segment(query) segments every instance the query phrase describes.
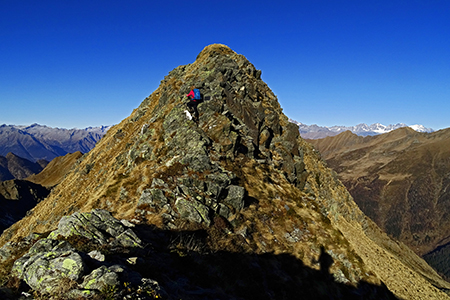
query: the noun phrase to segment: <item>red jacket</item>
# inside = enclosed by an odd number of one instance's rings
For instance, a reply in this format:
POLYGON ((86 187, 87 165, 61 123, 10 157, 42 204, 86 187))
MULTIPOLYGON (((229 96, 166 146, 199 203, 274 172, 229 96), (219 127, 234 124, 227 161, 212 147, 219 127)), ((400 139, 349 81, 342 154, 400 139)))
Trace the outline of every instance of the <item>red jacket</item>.
POLYGON ((186 95, 187 97, 194 101, 197 101, 192 99, 195 97, 194 91, 192 89, 189 94, 186 95))

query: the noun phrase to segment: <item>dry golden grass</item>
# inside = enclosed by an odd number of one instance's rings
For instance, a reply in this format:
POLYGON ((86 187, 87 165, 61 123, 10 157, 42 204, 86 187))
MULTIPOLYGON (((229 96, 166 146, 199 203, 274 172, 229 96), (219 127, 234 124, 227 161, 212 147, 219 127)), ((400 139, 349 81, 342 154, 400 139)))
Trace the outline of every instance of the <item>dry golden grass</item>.
POLYGON ((66 154, 65 156, 55 158, 38 174, 33 175, 25 179, 27 180, 47 187, 52 187, 60 183, 64 178, 64 177, 71 169, 82 155, 82 153, 78 151, 78 152, 66 154))
MULTIPOLYGON (((394 294, 402 299, 448 299, 448 296, 431 285, 421 276, 402 263, 393 255, 375 243, 366 236, 360 233, 363 231, 343 219, 339 223, 339 227, 344 235, 354 247, 355 250, 367 266, 371 270, 381 279, 394 294)), ((442 280, 438 283, 442 284, 442 280)))

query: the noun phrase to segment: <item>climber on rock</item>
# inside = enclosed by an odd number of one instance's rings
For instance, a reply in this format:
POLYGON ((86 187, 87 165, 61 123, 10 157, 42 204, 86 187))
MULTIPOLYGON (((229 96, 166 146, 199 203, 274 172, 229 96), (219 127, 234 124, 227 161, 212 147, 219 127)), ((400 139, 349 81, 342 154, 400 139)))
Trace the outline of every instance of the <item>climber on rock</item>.
POLYGON ((190 91, 191 92, 185 96, 189 99, 189 102, 187 104, 188 109, 193 115, 193 117, 194 121, 198 122, 199 113, 198 112, 197 107, 198 105, 201 101, 202 100, 200 90, 196 88, 194 88, 190 91))

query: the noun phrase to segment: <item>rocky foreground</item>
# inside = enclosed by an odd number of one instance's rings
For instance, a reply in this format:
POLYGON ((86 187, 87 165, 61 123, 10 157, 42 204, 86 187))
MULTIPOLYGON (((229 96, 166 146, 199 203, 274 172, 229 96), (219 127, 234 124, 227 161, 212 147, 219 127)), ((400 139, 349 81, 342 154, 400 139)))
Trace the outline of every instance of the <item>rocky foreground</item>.
POLYGON ((61 183, 23 219, 6 230, 1 237, 2 277, 6 297, 15 297, 25 291, 33 297, 119 299, 365 299, 449 299, 443 291, 450 288, 427 264, 401 243, 392 240, 361 212, 334 172, 327 168, 313 148, 299 136, 298 127, 284 115, 275 95, 261 79, 261 73, 243 56, 222 45, 210 45, 201 52, 194 63, 176 68, 167 75, 156 90, 127 119, 110 129, 94 149, 80 159, 61 183), (210 99, 198 105, 199 117, 195 123, 182 98, 195 85, 210 99))
MULTIPOLYGON (((167 232, 148 226, 136 226, 128 221, 115 219, 106 210, 94 210, 90 213, 78 213, 62 218, 56 230, 44 235, 32 235, 19 244, 9 243, 0 250, 0 258, 8 260, 17 247, 33 244, 27 252, 13 263, 11 276, 22 279, 28 287, 35 291, 34 295, 51 295, 55 298, 72 299, 88 298, 101 299, 193 299, 274 299, 292 299, 299 295, 304 299, 397 299, 386 287, 362 282, 355 286, 338 283, 328 272, 328 268, 317 270, 307 267, 294 257, 288 254, 275 255, 271 254, 253 255, 249 253, 231 252, 211 252, 208 248, 207 233, 200 230, 167 232)), ((3 297, 15 297, 13 290, 3 289, 3 297)), ((16 292, 24 289, 24 284, 14 280, 10 285, 16 284, 16 292)), ((322 257, 319 261, 325 265, 327 259, 332 263, 331 259, 322 257)), ((20 295, 28 295, 26 291, 20 295)))

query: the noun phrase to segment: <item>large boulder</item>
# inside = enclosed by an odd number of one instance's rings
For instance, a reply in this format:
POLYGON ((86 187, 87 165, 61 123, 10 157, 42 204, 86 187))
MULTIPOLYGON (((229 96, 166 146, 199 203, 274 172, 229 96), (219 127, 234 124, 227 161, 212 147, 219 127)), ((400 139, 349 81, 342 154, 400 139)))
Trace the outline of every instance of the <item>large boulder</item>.
POLYGON ((88 275, 83 278, 83 282, 80 286, 85 290, 103 290, 108 287, 117 287, 120 283, 119 279, 119 275, 105 266, 102 266, 92 271, 89 275, 88 275))
POLYGON ((27 254, 17 260, 13 265, 12 274, 23 280, 34 290, 44 293, 50 293, 56 289, 68 279, 72 281, 77 281, 83 276, 86 266, 81 256, 70 244, 65 241, 60 241, 48 239, 41 239, 31 247, 27 254))

